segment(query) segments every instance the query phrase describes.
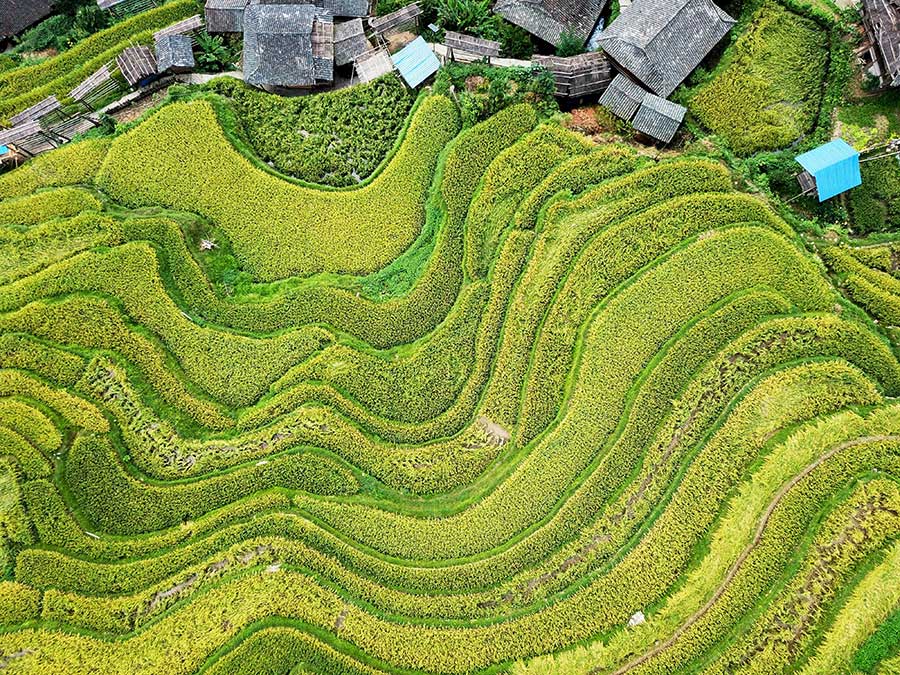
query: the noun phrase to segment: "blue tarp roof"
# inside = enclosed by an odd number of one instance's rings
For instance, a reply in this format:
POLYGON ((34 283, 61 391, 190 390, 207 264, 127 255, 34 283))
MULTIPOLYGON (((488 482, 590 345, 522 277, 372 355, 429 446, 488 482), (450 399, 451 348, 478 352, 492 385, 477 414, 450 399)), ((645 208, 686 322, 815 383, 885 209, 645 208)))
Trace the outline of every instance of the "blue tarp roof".
POLYGON ((837 139, 796 157, 796 161, 815 178, 819 201, 824 201, 834 196, 861 184, 859 153, 851 146, 841 139, 837 139))
POLYGON ((7 146, 3 145, 0 145, 0 156, 7 154, 9 150, 7 146))
POLYGON ((415 88, 438 70, 440 66, 438 59, 424 39, 419 36, 396 54, 392 55, 391 59, 403 78, 410 87, 415 88))

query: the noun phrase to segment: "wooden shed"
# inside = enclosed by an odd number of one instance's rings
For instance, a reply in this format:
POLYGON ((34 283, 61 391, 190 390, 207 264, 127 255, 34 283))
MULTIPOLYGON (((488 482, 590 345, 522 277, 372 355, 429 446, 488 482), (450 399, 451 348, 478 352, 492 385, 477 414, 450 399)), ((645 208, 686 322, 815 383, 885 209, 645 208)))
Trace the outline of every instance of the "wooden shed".
POLYGON ((334 29, 331 17, 312 4, 250 4, 244 14, 244 51, 243 66, 245 82, 265 88, 308 88, 332 81, 334 62, 334 29))
POLYGON ((133 46, 127 48, 117 57, 116 62, 119 69, 126 81, 133 87, 141 85, 157 75, 157 66, 154 54, 148 46, 133 46))
POLYGON ((53 0, 0 0, 0 43, 19 34, 49 16, 53 10, 53 0))
POLYGON ((591 52, 570 57, 538 56, 534 57, 534 63, 544 67, 553 74, 556 87, 556 95, 562 97, 576 98, 601 92, 609 86, 612 78, 609 63, 604 54, 597 52, 591 52))
POLYGON ((206 0, 204 13, 208 33, 241 33, 243 29, 243 19, 248 0, 206 0))

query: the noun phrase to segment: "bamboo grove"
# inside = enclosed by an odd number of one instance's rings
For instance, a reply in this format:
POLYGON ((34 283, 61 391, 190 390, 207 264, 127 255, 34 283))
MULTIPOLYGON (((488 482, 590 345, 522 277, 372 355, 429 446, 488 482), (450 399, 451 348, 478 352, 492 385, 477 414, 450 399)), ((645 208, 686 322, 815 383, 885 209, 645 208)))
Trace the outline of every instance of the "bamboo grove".
POLYGON ((465 130, 453 100, 423 94, 384 164, 357 188, 327 189, 283 177, 235 146, 222 124, 223 102, 207 94, 165 106, 121 136, 72 144, 0 177, 0 669, 8 673, 449 673, 894 672, 900 668, 896 627, 900 613, 900 371, 890 329, 900 314, 897 251, 830 246, 818 257, 761 199, 739 191, 724 166, 698 157, 654 161, 622 145, 595 145, 521 103, 465 130), (214 262, 231 256, 245 278, 240 288, 223 279, 214 262), (215 239, 223 250, 203 250, 200 239, 215 239))

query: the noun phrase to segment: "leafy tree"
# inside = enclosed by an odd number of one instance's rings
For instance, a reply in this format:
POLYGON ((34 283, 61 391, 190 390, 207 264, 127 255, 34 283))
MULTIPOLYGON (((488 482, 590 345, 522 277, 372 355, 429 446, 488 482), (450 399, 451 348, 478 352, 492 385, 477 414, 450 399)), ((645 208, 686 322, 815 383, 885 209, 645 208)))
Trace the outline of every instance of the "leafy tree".
POLYGON ((232 49, 226 45, 221 36, 213 36, 202 30, 197 36, 197 44, 199 51, 196 58, 198 65, 204 70, 212 72, 218 72, 230 70, 235 67, 236 55, 232 49))
POLYGON ((585 52, 584 43, 583 39, 568 31, 563 31, 560 38, 556 51, 557 56, 565 57, 577 55, 585 52))

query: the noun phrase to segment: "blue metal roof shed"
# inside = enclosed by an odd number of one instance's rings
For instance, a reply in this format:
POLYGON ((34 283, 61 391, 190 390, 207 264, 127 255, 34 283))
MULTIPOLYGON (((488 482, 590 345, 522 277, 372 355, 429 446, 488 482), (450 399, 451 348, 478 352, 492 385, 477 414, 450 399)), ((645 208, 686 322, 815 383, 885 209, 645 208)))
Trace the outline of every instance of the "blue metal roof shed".
POLYGON ((861 184, 859 153, 851 146, 841 139, 837 139, 796 157, 796 161, 814 178, 819 201, 824 201, 861 184))
POLYGON ((392 61, 408 85, 413 89, 418 86, 439 69, 440 64, 436 56, 426 41, 420 36, 391 57, 392 61))

